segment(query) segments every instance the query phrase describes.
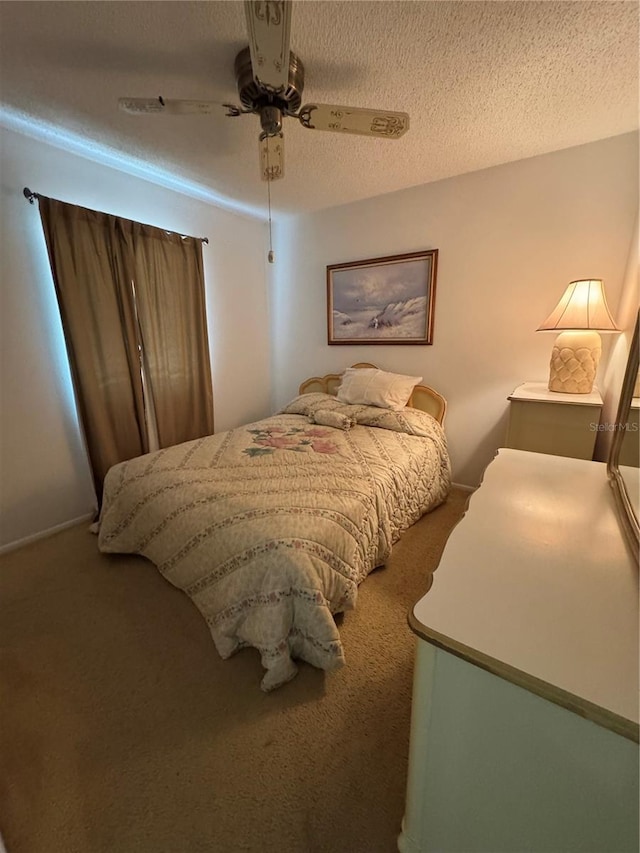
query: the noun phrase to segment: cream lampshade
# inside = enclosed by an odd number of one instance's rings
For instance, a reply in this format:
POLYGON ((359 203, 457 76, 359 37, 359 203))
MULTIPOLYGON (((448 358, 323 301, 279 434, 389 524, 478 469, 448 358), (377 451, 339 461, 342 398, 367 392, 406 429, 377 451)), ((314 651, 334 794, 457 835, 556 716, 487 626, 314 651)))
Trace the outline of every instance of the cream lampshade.
POLYGON ((599 332, 619 332, 607 306, 602 280, 591 280, 572 281, 556 307, 546 320, 539 326, 538 331, 561 331, 554 344, 550 364, 549 390, 564 393, 587 394, 592 390, 601 353, 601 341, 599 332))

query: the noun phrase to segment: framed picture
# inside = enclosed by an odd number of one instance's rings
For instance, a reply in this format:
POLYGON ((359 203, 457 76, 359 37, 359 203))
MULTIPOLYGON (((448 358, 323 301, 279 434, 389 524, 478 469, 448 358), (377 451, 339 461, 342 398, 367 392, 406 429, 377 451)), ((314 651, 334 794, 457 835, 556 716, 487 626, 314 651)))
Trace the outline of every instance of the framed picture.
POLYGON ((352 344, 432 344, 438 249, 372 259, 327 266, 327 293, 328 341, 329 345, 352 344))

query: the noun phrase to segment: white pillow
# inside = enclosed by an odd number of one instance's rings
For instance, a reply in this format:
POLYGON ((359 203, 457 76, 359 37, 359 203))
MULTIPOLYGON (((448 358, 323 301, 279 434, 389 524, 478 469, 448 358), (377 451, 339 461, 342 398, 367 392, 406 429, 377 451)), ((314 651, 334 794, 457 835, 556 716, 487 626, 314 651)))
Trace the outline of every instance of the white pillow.
POLYGON ((416 385, 422 381, 422 377, 410 376, 386 372, 375 368, 347 368, 344 373, 341 384, 337 391, 337 399, 342 402, 353 404, 371 405, 398 411, 405 407, 416 385))

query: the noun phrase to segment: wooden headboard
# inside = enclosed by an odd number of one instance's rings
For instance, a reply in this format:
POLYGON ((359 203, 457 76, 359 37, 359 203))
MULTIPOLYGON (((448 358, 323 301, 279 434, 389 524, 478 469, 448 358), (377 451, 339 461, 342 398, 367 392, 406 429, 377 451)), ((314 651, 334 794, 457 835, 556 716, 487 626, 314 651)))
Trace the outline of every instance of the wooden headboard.
MULTIPOLYGON (((444 421, 447 405, 445 398, 433 389, 425 385, 416 385, 407 405, 425 412, 433 416, 441 425, 444 421)), ((312 377, 303 382, 299 388, 299 394, 317 392, 335 395, 342 379, 342 374, 328 374, 321 377, 312 377)), ((376 368, 376 365, 368 363, 358 363, 351 366, 355 368, 376 368)))

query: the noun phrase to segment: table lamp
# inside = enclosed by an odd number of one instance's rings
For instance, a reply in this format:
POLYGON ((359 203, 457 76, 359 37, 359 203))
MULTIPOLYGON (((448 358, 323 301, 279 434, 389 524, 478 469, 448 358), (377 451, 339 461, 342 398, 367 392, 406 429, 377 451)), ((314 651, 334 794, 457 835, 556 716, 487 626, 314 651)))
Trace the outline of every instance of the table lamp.
POLYGON ((601 341, 599 332, 615 332, 620 331, 611 317, 606 301, 602 279, 572 281, 553 311, 536 331, 560 330, 553 347, 550 363, 550 374, 548 387, 550 391, 574 394, 591 393, 601 353, 601 341))

